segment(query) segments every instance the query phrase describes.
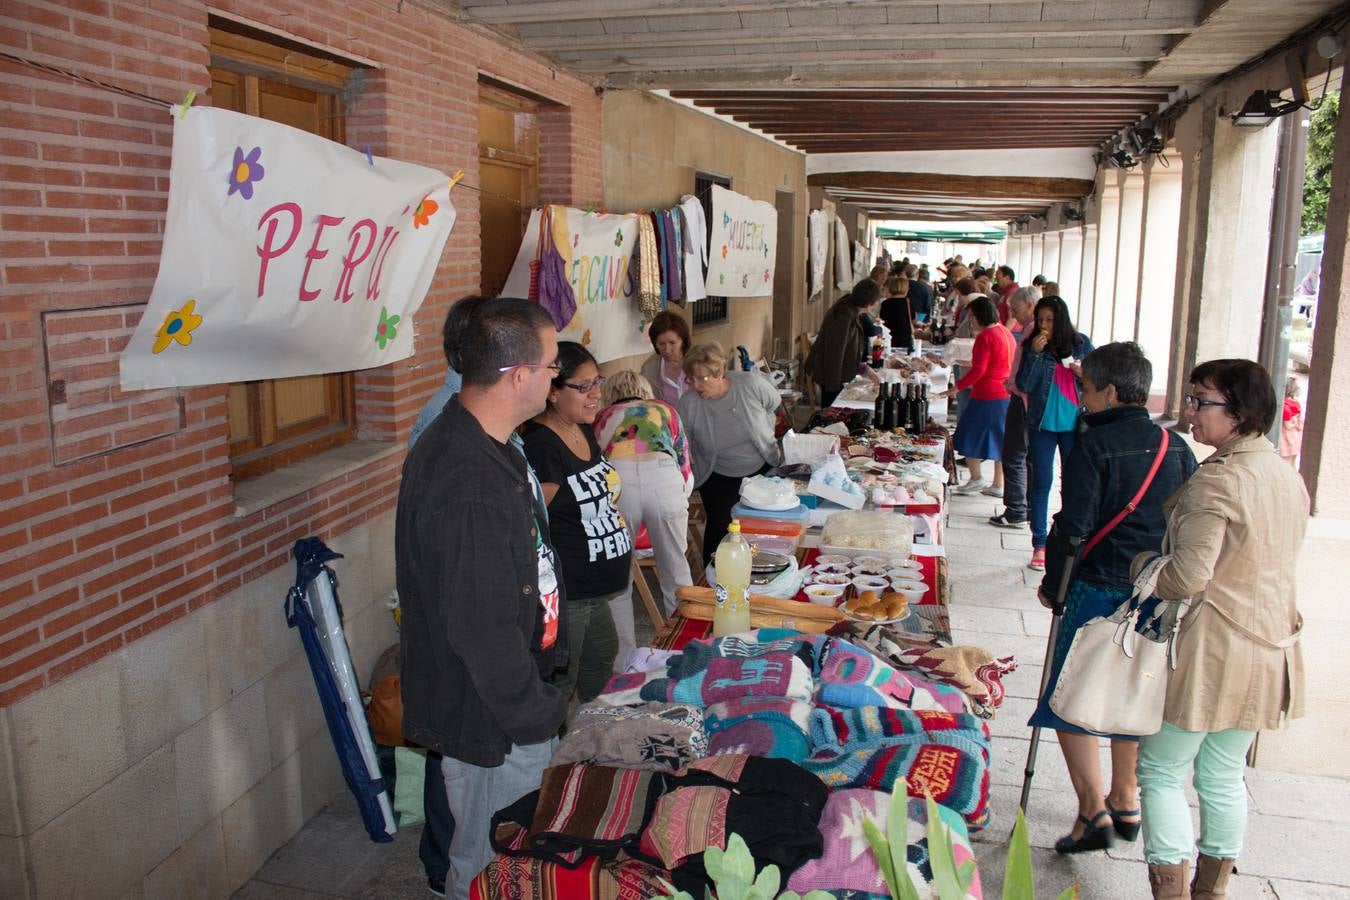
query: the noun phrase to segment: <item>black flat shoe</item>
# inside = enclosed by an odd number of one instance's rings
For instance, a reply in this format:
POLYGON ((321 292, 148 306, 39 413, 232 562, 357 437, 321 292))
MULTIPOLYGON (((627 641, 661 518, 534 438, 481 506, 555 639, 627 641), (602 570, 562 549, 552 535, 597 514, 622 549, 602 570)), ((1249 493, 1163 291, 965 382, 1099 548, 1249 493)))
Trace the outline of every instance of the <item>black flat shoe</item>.
POLYGON ((1123 821, 1121 816, 1137 817, 1141 815, 1141 809, 1125 810, 1118 810, 1112 807, 1108 799, 1106 806, 1107 810, 1112 817, 1114 830, 1117 836, 1126 841, 1131 842, 1138 838, 1141 827, 1141 821, 1123 821))
POLYGON ((1066 835, 1055 842, 1055 852, 1065 855, 1102 850, 1107 849, 1111 844, 1111 822, 1109 813, 1102 811, 1090 820, 1080 815, 1079 820, 1085 827, 1084 834, 1076 840, 1070 835, 1066 835), (1108 819, 1107 824, 1093 824, 1101 821, 1104 816, 1108 819))

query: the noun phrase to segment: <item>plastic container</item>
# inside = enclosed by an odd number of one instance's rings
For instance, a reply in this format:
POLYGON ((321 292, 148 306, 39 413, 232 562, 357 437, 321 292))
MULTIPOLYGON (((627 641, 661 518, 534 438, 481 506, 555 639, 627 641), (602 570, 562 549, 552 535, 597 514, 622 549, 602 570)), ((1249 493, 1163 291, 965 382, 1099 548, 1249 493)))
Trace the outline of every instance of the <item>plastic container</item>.
POLYGON ((806 587, 805 594, 810 602, 818 605, 829 606, 835 606, 844 592, 844 588, 840 586, 821 584, 814 584, 806 587))

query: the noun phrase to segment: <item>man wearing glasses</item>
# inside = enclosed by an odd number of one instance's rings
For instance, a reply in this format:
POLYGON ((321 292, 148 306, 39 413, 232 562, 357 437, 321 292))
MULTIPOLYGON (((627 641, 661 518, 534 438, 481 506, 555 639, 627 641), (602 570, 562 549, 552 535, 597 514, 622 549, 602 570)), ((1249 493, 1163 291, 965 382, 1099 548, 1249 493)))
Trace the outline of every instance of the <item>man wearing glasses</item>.
POLYGON ((566 662, 561 586, 542 496, 522 453, 510 441, 517 426, 543 410, 557 364, 557 342, 551 319, 543 308, 525 300, 501 299, 482 302, 465 323, 456 358, 449 359, 463 378, 462 388, 423 431, 405 460, 396 514, 396 576, 402 612, 402 684, 405 737, 443 756, 441 767, 455 828, 450 847, 449 896, 467 899, 471 881, 493 856, 487 830, 492 814, 538 787, 565 714, 565 698, 544 679, 566 662))

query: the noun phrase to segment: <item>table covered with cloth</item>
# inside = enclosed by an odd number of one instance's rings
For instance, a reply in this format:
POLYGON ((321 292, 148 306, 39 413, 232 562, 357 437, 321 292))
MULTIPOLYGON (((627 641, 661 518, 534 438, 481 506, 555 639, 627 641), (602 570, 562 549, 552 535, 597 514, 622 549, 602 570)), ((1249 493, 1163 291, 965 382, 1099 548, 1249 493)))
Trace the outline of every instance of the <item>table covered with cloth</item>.
MULTIPOLYGON (((657 876, 701 897, 709 882, 701 863, 702 849, 723 845, 731 832, 742 835, 758 865, 773 863, 792 890, 826 889, 844 896, 884 894, 885 886, 870 850, 859 840, 863 816, 884 829, 890 793, 902 789, 915 801, 931 793, 951 831, 958 863, 971 858, 968 831, 986 823, 991 749, 988 729, 960 688, 924 678, 916 669, 899 666, 865 646, 869 628, 839 622, 837 633, 811 634, 770 627, 727 637, 687 639, 678 650, 650 648, 633 656, 634 670, 615 676, 593 703, 581 708, 544 777, 544 787, 493 819, 494 846, 501 853, 475 881, 474 898, 640 897, 657 876), (701 727, 690 711, 702 710, 701 727), (597 727, 611 734, 598 741, 597 727)), ((905 870, 923 897, 935 896, 926 847, 926 814, 921 802, 909 803, 910 848, 905 870)), ((940 649, 918 640, 904 647, 940 649)), ((968 896, 982 896, 977 877, 968 896)), ((902 644, 893 642, 886 649, 903 652, 902 644)))

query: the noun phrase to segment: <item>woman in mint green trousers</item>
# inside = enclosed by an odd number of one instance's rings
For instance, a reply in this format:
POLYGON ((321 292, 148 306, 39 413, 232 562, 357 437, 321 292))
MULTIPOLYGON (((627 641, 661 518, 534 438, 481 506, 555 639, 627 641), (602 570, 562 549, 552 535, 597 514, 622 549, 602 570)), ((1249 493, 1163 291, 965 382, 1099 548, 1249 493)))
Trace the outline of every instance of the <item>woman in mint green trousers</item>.
MULTIPOLYGON (((1169 681, 1162 731, 1142 739, 1138 763, 1146 859, 1154 898, 1223 898, 1242 844, 1246 825, 1245 758, 1257 729, 1272 729, 1303 713, 1303 668, 1299 638, 1303 622, 1295 603, 1296 565, 1308 518, 1309 500, 1302 481, 1266 438, 1278 409, 1268 373, 1253 361, 1229 359, 1203 363, 1192 372, 1186 406, 1195 440, 1216 449, 1163 507, 1169 523, 1164 548, 1170 552, 1158 575, 1156 594, 1164 600, 1192 600, 1181 626, 1176 647, 1177 665, 1169 681), (1194 840, 1184 786, 1192 774, 1202 817, 1198 845, 1194 840), (1194 847, 1200 849, 1193 882, 1187 883, 1194 847)), ((1149 552, 1134 559, 1136 573, 1157 554, 1149 552)))

